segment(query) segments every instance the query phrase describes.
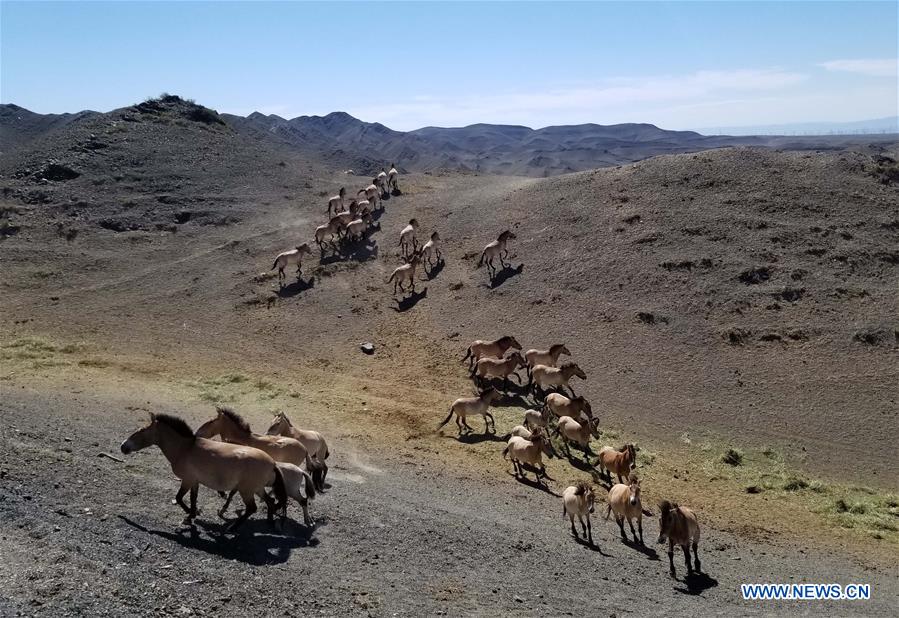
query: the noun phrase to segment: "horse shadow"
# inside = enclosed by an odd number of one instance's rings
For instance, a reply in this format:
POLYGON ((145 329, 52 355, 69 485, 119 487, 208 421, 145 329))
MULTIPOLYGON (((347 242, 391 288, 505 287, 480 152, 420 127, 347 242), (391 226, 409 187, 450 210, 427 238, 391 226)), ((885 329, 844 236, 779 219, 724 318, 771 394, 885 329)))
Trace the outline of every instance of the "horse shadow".
POLYGON ((446 264, 445 260, 441 257, 436 263, 435 265, 429 268, 426 268, 425 273, 429 281, 437 277, 444 268, 446 264))
POLYGON ((395 188, 389 193, 393 196, 399 196, 403 195, 403 192, 397 187, 395 188))
MULTIPOLYGON (((509 391, 505 392, 500 391, 500 397, 494 401, 492 405, 495 407, 514 407, 525 408, 529 407, 529 402, 519 394, 512 394, 512 387, 509 391)), ((497 388, 501 387, 500 383, 497 388)), ((512 384, 510 381, 510 388, 512 384)))
POLYGON ((639 541, 635 541, 629 538, 622 538, 621 542, 626 546, 645 555, 650 560, 655 561, 659 561, 660 559, 658 552, 651 547, 640 543, 639 541))
POLYGON ((495 289, 499 287, 508 280, 523 273, 523 263, 514 268, 511 265, 505 266, 500 270, 495 272, 490 278, 489 289, 495 289))
POLYGON ((327 256, 324 252, 320 255, 319 264, 323 266, 349 260, 361 262, 377 259, 379 249, 376 243, 366 235, 362 240, 350 242, 342 239, 332 246, 331 252, 327 256))
POLYGON ((457 436, 457 441, 466 444, 476 444, 486 442, 494 442, 503 443, 507 441, 502 438, 494 433, 484 433, 480 434, 470 433, 464 433, 457 436))
POLYGON ((683 594, 695 595, 699 595, 706 590, 718 586, 718 581, 710 576, 704 573, 694 571, 683 578, 684 587, 675 587, 674 590, 683 594))
POLYGON ((171 541, 185 548, 204 552, 229 560, 235 560, 256 566, 262 566, 285 563, 289 558, 292 550, 303 547, 314 547, 318 545, 318 540, 312 537, 313 529, 292 525, 298 534, 288 536, 273 533, 273 524, 266 519, 253 519, 248 521, 229 538, 224 531, 229 522, 217 523, 196 520, 195 525, 176 531, 150 529, 122 515, 118 516, 123 522, 139 531, 171 541), (200 529, 207 534, 202 534, 200 529))
MULTIPOLYGON (((561 494, 554 493, 549 486, 545 484, 527 477, 516 476, 513 472, 506 472, 511 476, 520 484, 542 491, 554 497, 561 497, 561 494)), ((545 480, 555 480, 549 477, 544 477, 545 480)))
POLYGON ((392 307, 395 311, 399 313, 408 311, 417 305, 422 299, 426 298, 428 289, 427 287, 418 292, 413 292, 409 295, 399 300, 394 299, 398 306, 392 307))
POLYGON ((278 287, 277 295, 281 298, 289 298, 297 295, 314 287, 315 283, 315 278, 310 276, 308 282, 298 278, 297 280, 289 284, 278 287))
POLYGON ((572 535, 572 538, 580 545, 590 550, 598 553, 602 556, 606 557, 610 557, 612 555, 604 553, 601 549, 600 546, 595 543, 591 543, 587 540, 577 536, 572 535))
POLYGON ((569 451, 568 453, 565 453, 566 458, 571 466, 583 472, 592 473, 595 469, 593 465, 588 461, 575 456, 574 453, 569 451))

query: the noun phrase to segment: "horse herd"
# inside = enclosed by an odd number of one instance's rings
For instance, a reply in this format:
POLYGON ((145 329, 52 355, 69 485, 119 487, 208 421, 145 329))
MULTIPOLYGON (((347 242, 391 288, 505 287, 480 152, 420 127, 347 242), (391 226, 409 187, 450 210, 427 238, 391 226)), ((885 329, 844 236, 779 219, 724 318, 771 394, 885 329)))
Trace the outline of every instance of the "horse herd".
MULTIPOLYGON (((492 341, 479 340, 472 342, 462 360, 469 363, 470 374, 480 392, 477 396, 456 399, 450 406, 449 413, 437 429, 444 427, 454 416, 460 437, 475 430, 468 424, 469 417, 483 416, 485 433, 496 434, 496 422, 489 410, 510 389, 510 376, 540 404, 539 408, 525 410, 523 424, 514 426, 503 439, 507 443, 501 455, 512 462, 514 477, 526 480, 527 471, 532 472, 538 485, 545 487, 544 480, 549 480, 542 456, 556 457, 552 436, 561 436, 562 447, 571 462, 570 445, 576 445, 583 451, 585 464, 608 482, 606 520, 613 513, 622 538, 628 540, 624 525, 627 520, 634 541, 644 545, 642 518, 653 514, 642 506, 640 481, 636 474, 637 450, 634 444, 625 444, 618 448, 603 446, 597 454, 590 447, 590 437, 600 439, 599 420, 586 398, 576 395, 568 380, 575 376, 586 380, 586 374, 574 361, 558 362, 562 355, 572 355, 565 344, 556 344, 545 350, 531 349, 521 354, 522 346, 514 337, 508 335, 492 341), (520 367, 526 369, 527 385, 523 382, 517 371, 520 367), (502 393, 495 385, 495 380, 502 380, 502 393), (597 460, 591 464, 588 458, 594 454, 597 460)), ((673 557, 675 545, 682 547, 688 574, 701 569, 697 551, 700 533, 696 514, 690 509, 668 501, 659 502, 660 518, 658 543, 669 541, 668 555, 671 577, 676 575, 673 557)), ((563 517, 568 517, 574 537, 580 539, 574 519, 579 519, 584 539, 594 545, 590 515, 595 512, 596 490, 592 483, 582 480, 562 491, 563 517)))
MULTIPOLYGON (((398 185, 398 171, 392 163, 389 172, 382 170, 369 185, 359 190, 354 198, 347 204, 346 187, 341 187, 336 195, 329 198, 327 204, 328 222, 315 228, 314 239, 322 256, 327 248, 336 250, 339 242, 354 243, 362 240, 373 224, 373 212, 385 210, 383 200, 387 195, 401 195, 398 185)), ((418 238, 420 224, 416 218, 412 218, 399 234, 400 257, 403 263, 392 271, 386 283, 393 283, 393 292, 414 293, 417 269, 423 264, 430 268, 444 260, 440 248, 441 237, 437 231, 433 231, 426 242, 420 244, 418 238)), ((507 243, 517 237, 509 230, 504 230, 497 238, 486 245, 479 256, 478 267, 485 265, 492 281, 497 273, 495 262, 497 258, 502 268, 510 267, 505 261, 509 254, 507 243)), ((312 256, 313 252, 309 243, 305 242, 277 255, 271 268, 278 271, 279 284, 283 286, 286 279, 287 266, 296 265, 296 278, 302 277, 302 263, 305 256, 312 256)))
MULTIPOLYGON (((571 444, 581 448, 588 465, 609 483, 606 520, 613 512, 622 537, 627 540, 624 524, 626 519, 635 542, 643 543, 642 516, 652 514, 642 506, 640 482, 636 475, 636 447, 630 443, 617 448, 605 446, 596 454, 590 448, 591 438, 599 438, 598 421, 588 401, 575 393, 570 383, 574 376, 586 381, 587 375, 575 362, 559 360, 572 354, 564 344, 524 351, 516 338, 507 335, 493 341, 473 341, 464 358, 480 394, 454 400, 438 431, 455 416, 459 435, 473 432, 468 417, 484 417, 485 433, 497 434, 495 420, 489 409, 504 396, 494 382, 501 379, 503 392, 509 392, 511 377, 541 405, 525 412, 523 424, 511 428, 501 455, 512 462, 515 477, 525 479, 529 470, 541 486, 548 477, 542 458, 556 456, 551 437, 561 435, 561 444, 571 461, 571 444), (517 370, 524 368, 528 384, 523 382, 517 370), (596 463, 589 465, 588 456, 597 454, 596 463)), ((230 408, 216 407, 216 415, 194 432, 184 420, 172 415, 150 413, 150 423, 123 442, 120 449, 126 454, 157 444, 182 483, 174 500, 188 514, 184 522, 192 524, 197 515, 196 500, 200 484, 215 490, 226 500, 218 512, 223 519, 233 497, 239 493, 245 507, 239 515, 224 530, 235 530, 257 510, 256 497, 266 503, 269 521, 279 512, 283 523, 290 497, 301 505, 305 526, 315 525, 309 513, 309 501, 324 490, 329 451, 323 435, 315 431, 295 428, 283 412, 275 416, 266 434, 254 434, 246 420, 230 408), (183 499, 189 491, 190 506, 183 499)), ((372 222, 372 211, 384 209, 383 198, 388 192, 399 195, 397 168, 392 164, 389 173, 383 170, 347 204, 345 188, 328 200, 328 223, 316 228, 314 238, 322 254, 326 244, 336 248, 334 239, 352 242, 362 239, 372 222)), ((396 291, 414 291, 417 266, 441 261, 440 236, 435 230, 423 245, 418 242, 419 223, 414 217, 400 232, 398 245, 404 263, 393 271, 388 281, 396 291)), ((694 511, 664 500, 660 505, 660 543, 668 538, 670 573, 675 576, 673 557, 675 544, 683 548, 687 570, 692 573, 691 548, 697 573, 701 567, 697 553, 700 531, 694 511)), ((562 491, 563 517, 568 517, 573 535, 580 540, 574 521, 579 520, 585 540, 593 546, 591 515, 595 511, 596 489, 592 482, 580 481, 562 491)), ((497 275, 495 261, 507 269, 508 241, 517 237, 507 229, 481 251, 478 267, 486 264, 491 280, 497 275)), ((286 268, 293 263, 300 278, 303 258, 313 252, 308 242, 277 255, 272 269, 278 268, 279 283, 283 284, 286 268)))

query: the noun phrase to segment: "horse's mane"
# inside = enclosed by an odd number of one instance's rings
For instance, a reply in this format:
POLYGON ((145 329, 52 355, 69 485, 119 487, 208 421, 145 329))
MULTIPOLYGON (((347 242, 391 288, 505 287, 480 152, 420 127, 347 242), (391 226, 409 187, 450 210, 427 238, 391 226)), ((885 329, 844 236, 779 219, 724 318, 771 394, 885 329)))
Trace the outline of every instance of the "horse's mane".
POLYGON ((223 407, 219 406, 216 410, 231 420, 242 432, 251 433, 251 428, 245 419, 232 409, 228 407, 223 407))
POLYGON ((618 448, 618 452, 623 453, 628 451, 628 444, 625 444, 618 448))
POLYGON ((678 505, 667 500, 662 500, 664 501, 659 502, 659 507, 663 517, 668 513, 678 508, 678 505))
POLYGON ((631 471, 629 475, 628 476, 628 483, 631 484, 639 483, 639 479, 636 473, 637 472, 631 471))
POLYGON ((154 420, 165 425, 174 431, 182 437, 194 439, 195 437, 193 430, 190 427, 184 420, 176 416, 163 413, 154 414, 154 420))
POLYGON ((293 427, 292 423, 285 413, 281 412, 280 417, 286 422, 288 426, 293 427))
POLYGON ((591 489, 591 485, 588 481, 580 480, 575 485, 576 489, 575 494, 579 496, 584 495, 591 489))
POLYGON ((565 347, 565 344, 554 344, 550 346, 550 352, 553 352, 562 348, 565 347))

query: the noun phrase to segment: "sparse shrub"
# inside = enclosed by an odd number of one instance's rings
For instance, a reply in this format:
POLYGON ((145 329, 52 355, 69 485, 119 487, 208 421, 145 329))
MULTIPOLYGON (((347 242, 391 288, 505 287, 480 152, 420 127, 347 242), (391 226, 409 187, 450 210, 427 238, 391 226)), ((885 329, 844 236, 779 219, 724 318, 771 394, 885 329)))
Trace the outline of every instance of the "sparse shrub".
POLYGON ((802 478, 794 477, 790 477, 784 482, 783 489, 787 491, 796 491, 808 488, 808 482, 802 478))
POLYGON ((743 463, 743 453, 736 449, 730 448, 722 455, 722 462, 729 465, 734 466, 741 466, 743 463))
POLYGON ((220 117, 217 112, 205 107, 197 105, 191 109, 187 116, 190 120, 207 124, 217 124, 224 125, 225 123, 220 117))

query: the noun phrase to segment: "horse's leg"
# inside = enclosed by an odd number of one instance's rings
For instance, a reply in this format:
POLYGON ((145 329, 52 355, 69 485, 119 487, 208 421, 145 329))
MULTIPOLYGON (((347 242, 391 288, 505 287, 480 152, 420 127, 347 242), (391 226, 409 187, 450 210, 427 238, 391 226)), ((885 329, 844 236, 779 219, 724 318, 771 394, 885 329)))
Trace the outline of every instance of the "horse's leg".
POLYGON ((253 493, 245 494, 241 491, 241 496, 244 502, 246 508, 244 510, 237 519, 226 527, 225 532, 228 532, 234 530, 243 524, 251 515, 257 511, 257 507, 253 493))
POLYGON ((630 527, 634 541, 636 541, 638 537, 637 533, 634 527, 632 519, 629 516, 627 519, 629 527, 630 527))
MULTIPOLYGON (((645 546, 644 539, 643 541, 642 520, 642 515, 637 517, 640 544, 644 546, 645 546)), ((642 504, 641 507, 642 509, 642 504)))
POLYGON ((687 569, 689 575, 691 575, 693 571, 690 557, 690 553, 688 545, 683 545, 682 548, 687 569))
POLYGON ((492 433, 496 434, 495 420, 493 416, 488 412, 485 412, 485 433, 488 433, 487 419, 489 419, 492 425, 493 429, 492 433))
POLYGON ((458 432, 460 436, 463 432, 463 428, 461 422, 460 417, 457 413, 456 418, 456 423, 458 428, 458 432))
POLYGON ((591 546, 593 545, 592 532, 592 527, 590 518, 589 513, 588 513, 586 517, 587 525, 588 537, 588 541, 591 546))
POLYGON ((275 511, 278 506, 276 499, 272 498, 264 489, 257 494, 262 498, 266 505, 267 511, 267 517, 270 523, 274 521, 274 515, 275 511))
POLYGON ((218 512, 218 516, 223 519, 225 518, 224 516, 237 490, 235 489, 228 493, 224 504, 218 512))
POLYGON ((674 542, 669 536, 669 549, 668 553, 670 568, 670 574, 672 578, 676 578, 676 572, 673 560, 673 552, 674 542))
POLYGON ((575 538, 579 538, 574 522, 574 514, 570 515, 569 516, 571 527, 571 531, 573 535, 575 538))
POLYGON ((587 528, 584 519, 583 515, 579 515, 579 519, 583 533, 585 539, 588 537, 587 528))
POLYGON ((695 569, 697 573, 701 572, 701 565, 700 561, 698 557, 698 542, 694 541, 692 544, 693 556, 695 564, 695 569))
POLYGON ((177 493, 175 498, 176 502, 187 514, 189 518, 191 511, 189 507, 184 503, 183 498, 186 493, 190 490, 190 485, 186 481, 182 481, 181 485, 177 493))
POLYGON ((190 503, 191 519, 195 518, 198 513, 196 505, 197 498, 198 494, 198 488, 199 488, 198 484, 193 486, 190 490, 190 503))
POLYGON ((315 522, 309 513, 308 506, 308 499, 304 497, 298 501, 303 511, 304 526, 308 527, 313 526, 315 522))
POLYGON ((623 524, 624 517, 621 517, 616 514, 616 521, 620 529, 620 533, 623 539, 626 540, 629 538, 626 535, 625 530, 623 524))

